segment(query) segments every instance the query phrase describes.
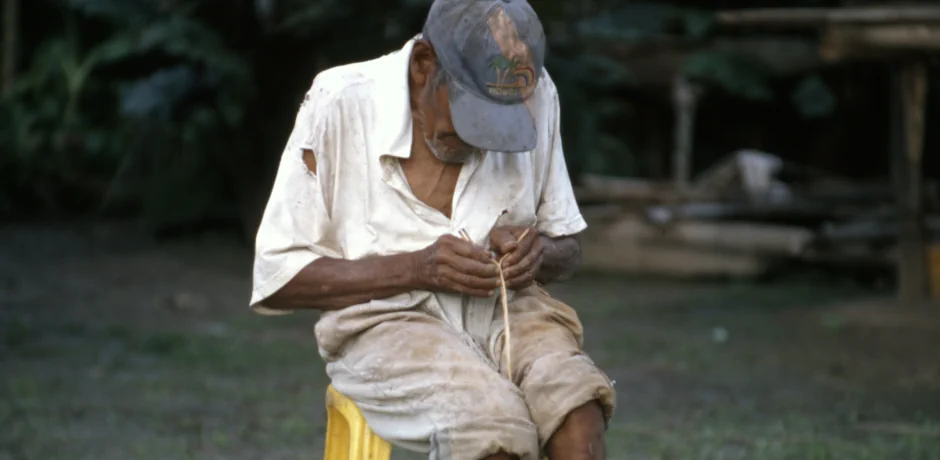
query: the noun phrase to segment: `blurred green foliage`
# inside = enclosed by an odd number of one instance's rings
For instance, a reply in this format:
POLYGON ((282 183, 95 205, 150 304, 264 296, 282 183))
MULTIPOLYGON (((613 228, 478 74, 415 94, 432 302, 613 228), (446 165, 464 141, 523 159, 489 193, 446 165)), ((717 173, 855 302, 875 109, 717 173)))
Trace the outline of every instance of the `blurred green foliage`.
POLYGON ((245 105, 252 93, 251 68, 212 28, 191 16, 193 2, 98 0, 62 0, 55 3, 63 11, 65 28, 60 34, 51 34, 31 55, 26 71, 17 76, 13 92, 0 106, 4 129, 0 139, 14 154, 3 156, 0 176, 0 210, 15 212, 37 205, 43 210, 77 209, 93 210, 109 203, 122 184, 123 175, 130 167, 149 162, 150 170, 134 188, 131 196, 148 212, 161 212, 159 203, 172 201, 180 213, 194 213, 185 207, 209 201, 204 196, 212 191, 205 187, 187 189, 188 200, 168 200, 168 191, 193 183, 206 160, 204 150, 213 147, 214 139, 223 129, 238 129, 243 119, 245 105), (116 73, 113 69, 146 59, 160 61, 157 65, 135 66, 133 71, 116 73), (88 32, 90 24, 96 25, 94 34, 88 32), (146 145, 155 138, 160 145, 146 145))
MULTIPOLYGON (((143 216, 156 227, 239 211, 222 205, 240 201, 257 213, 259 193, 262 201, 301 96, 316 72, 326 67, 385 54, 418 32, 431 0, 232 0, 224 7, 206 0, 41 0, 62 18, 48 18, 43 43, 21 52, 26 56, 12 94, 0 103, 0 143, 5 146, 0 165, 0 216, 50 213, 126 213, 143 216)), ((564 136, 571 174, 588 171, 625 175, 636 174, 639 160, 621 120, 634 109, 627 98, 611 96, 632 83, 629 64, 609 57, 594 43, 625 43, 664 39, 695 41, 708 40, 714 31, 708 11, 656 2, 644 3, 613 1, 586 10, 580 2, 538 1, 537 5, 552 44, 547 65, 560 90, 564 136)), ((747 59, 728 53, 702 52, 689 55, 681 71, 742 98, 763 100, 773 97, 764 69, 747 59)), ((818 117, 831 113, 836 102, 820 78, 808 78, 790 97, 807 116, 818 117)))
POLYGON ((735 53, 716 51, 702 51, 693 54, 685 61, 682 70, 683 74, 694 79, 711 83, 734 95, 751 100, 768 100, 772 98, 772 92, 768 84, 767 72, 761 64, 735 53))

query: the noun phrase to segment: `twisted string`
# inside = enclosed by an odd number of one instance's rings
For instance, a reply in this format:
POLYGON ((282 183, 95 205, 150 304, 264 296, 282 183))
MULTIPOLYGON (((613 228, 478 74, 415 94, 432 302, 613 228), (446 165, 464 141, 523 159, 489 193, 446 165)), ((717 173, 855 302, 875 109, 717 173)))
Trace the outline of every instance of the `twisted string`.
MULTIPOLYGON (((506 284, 502 266, 502 261, 510 254, 505 254, 497 260, 492 256, 492 261, 496 266, 498 271, 500 282, 500 294, 503 317, 505 336, 504 357, 507 364, 507 372, 510 382, 513 378, 511 352, 511 335, 506 284)), ((465 230, 461 229, 460 231, 462 238, 471 243, 473 242, 469 235, 465 230)), ((516 240, 518 242, 525 238, 530 229, 526 229, 516 240)))

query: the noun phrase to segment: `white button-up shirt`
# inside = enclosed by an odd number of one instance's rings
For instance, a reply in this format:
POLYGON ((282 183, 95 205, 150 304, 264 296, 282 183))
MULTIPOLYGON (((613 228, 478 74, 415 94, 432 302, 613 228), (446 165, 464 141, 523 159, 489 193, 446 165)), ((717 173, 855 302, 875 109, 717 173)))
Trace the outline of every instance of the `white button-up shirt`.
MULTIPOLYGON (((489 232, 496 224, 534 226, 542 233, 552 237, 576 234, 586 227, 574 197, 563 154, 559 128, 559 102, 555 85, 544 71, 535 93, 526 103, 536 120, 539 139, 535 150, 523 153, 484 152, 474 156, 462 167, 454 194, 450 218, 419 201, 411 191, 398 160, 411 156, 412 120, 409 98, 408 69, 414 39, 409 41, 402 49, 373 60, 329 69, 317 75, 304 99, 278 169, 277 175, 257 236, 250 307, 262 314, 284 313, 266 308, 263 302, 293 278, 302 268, 321 257, 351 259, 416 251, 433 244, 441 235, 466 230, 477 244, 487 245, 489 232), (316 153, 317 172, 309 171, 302 159, 305 148, 316 153)), ((414 292, 382 300, 400 305, 432 301, 456 327, 467 328, 464 308, 494 308, 497 298, 467 300, 456 294, 414 292)), ((491 320, 483 313, 479 322, 491 320)))

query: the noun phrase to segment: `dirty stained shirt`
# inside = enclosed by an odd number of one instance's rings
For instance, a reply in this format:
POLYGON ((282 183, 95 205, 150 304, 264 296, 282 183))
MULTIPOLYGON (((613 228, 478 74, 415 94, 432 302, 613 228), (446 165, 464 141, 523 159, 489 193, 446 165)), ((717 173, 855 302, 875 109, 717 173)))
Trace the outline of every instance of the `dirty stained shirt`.
MULTIPOLYGON (((525 103, 537 121, 538 145, 533 151, 522 153, 483 152, 474 156, 462 167, 453 197, 451 219, 414 197, 398 161, 409 157, 412 140, 412 118, 409 100, 408 70, 413 38, 401 49, 376 59, 328 69, 316 76, 301 105, 281 160, 275 181, 257 234, 250 307, 260 314, 283 314, 287 312, 266 308, 264 301, 291 280, 302 268, 321 257, 350 259, 417 251, 434 243, 440 236, 466 230, 476 243, 486 246, 489 231, 497 224, 534 226, 541 233, 553 237, 573 235, 587 228, 574 197, 561 145, 558 92, 547 72, 543 72, 534 95, 525 103), (317 171, 308 170, 302 158, 305 148, 315 152, 317 171)), ((370 302, 375 308, 399 309, 420 306, 479 341, 485 341, 498 297, 469 299, 457 294, 417 291, 370 302)), ((337 312, 324 312, 316 330, 321 351, 338 348, 342 334, 326 333, 322 324, 342 329, 340 315, 329 321, 337 312)))

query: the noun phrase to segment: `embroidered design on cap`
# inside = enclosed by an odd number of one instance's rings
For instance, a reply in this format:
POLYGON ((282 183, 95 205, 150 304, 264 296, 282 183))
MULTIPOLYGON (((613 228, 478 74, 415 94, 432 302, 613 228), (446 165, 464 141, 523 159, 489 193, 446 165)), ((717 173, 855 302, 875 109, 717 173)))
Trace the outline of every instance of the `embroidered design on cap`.
POLYGON ((492 36, 501 53, 489 58, 489 66, 493 79, 486 82, 487 91, 492 96, 500 98, 519 98, 526 99, 534 92, 537 84, 536 73, 532 62, 531 49, 519 38, 518 31, 510 18, 500 6, 495 13, 487 21, 492 36))

